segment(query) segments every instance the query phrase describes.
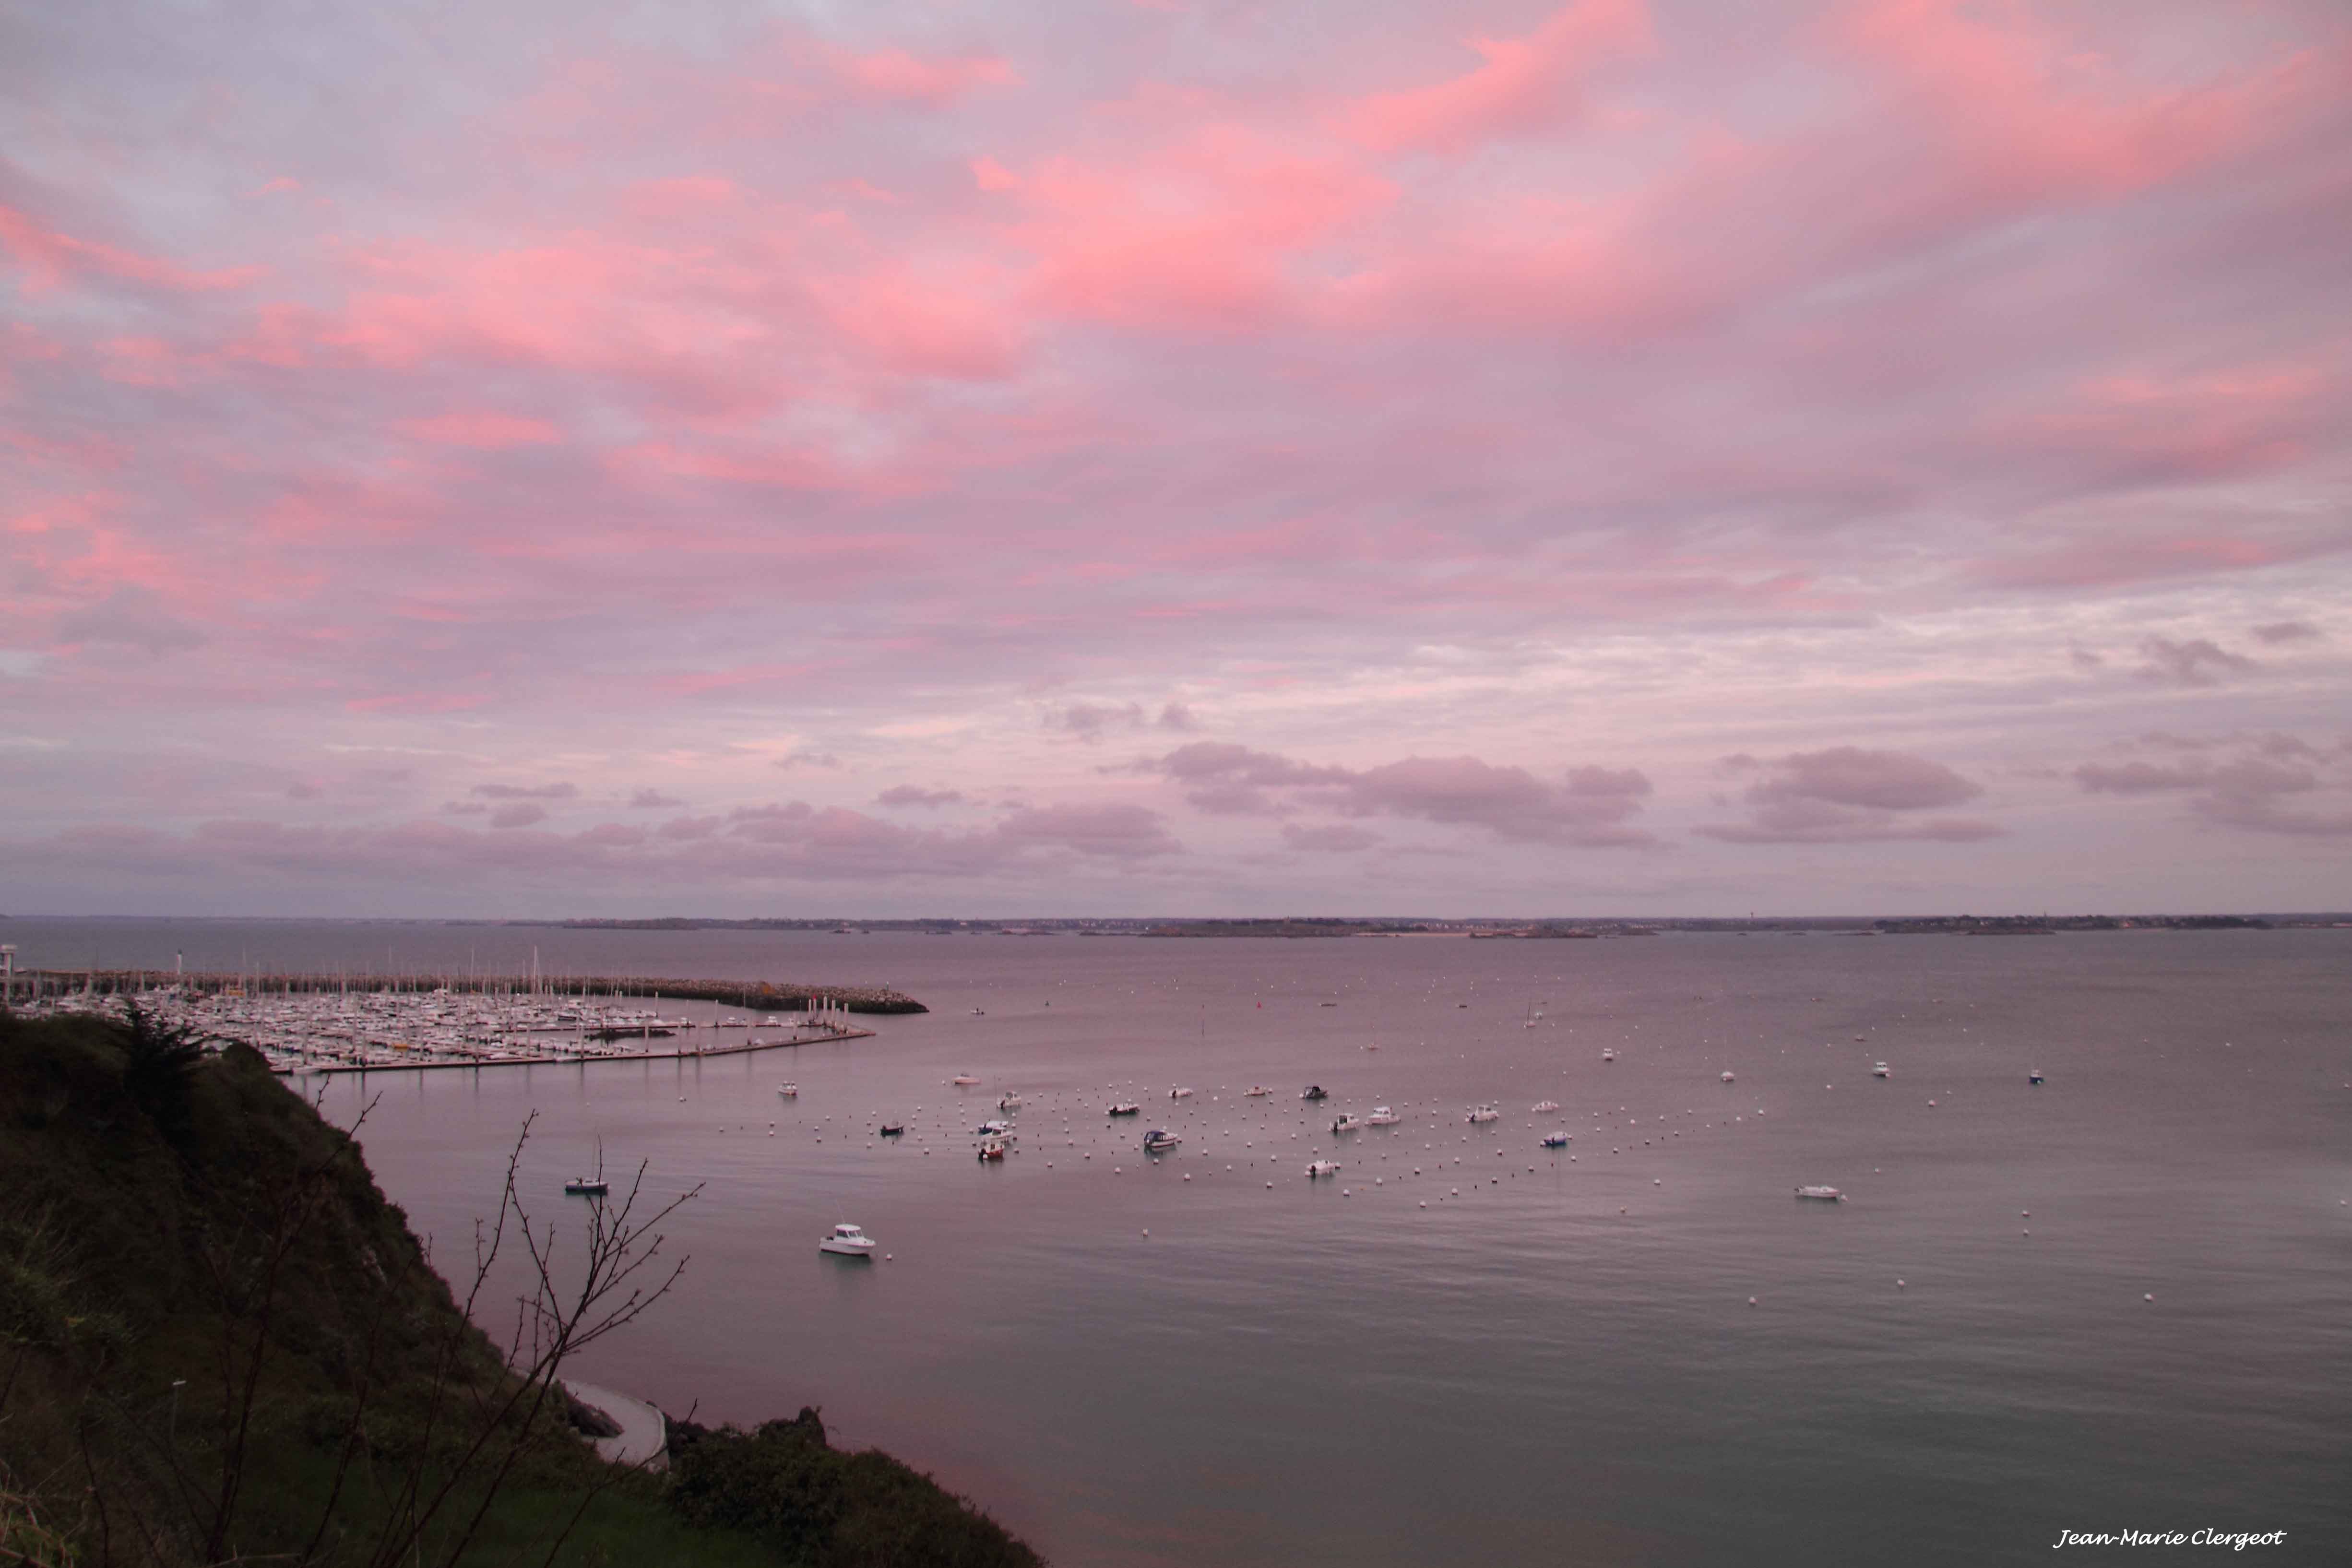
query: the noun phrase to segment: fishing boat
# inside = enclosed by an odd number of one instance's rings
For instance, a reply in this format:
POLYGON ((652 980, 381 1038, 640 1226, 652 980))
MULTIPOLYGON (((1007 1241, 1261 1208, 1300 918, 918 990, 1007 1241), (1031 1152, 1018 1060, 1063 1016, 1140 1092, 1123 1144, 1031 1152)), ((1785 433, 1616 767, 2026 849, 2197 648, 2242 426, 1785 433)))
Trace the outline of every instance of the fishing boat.
POLYGON ((1171 1150, 1180 1145, 1182 1141, 1180 1137, 1164 1130, 1156 1129, 1148 1132, 1143 1140, 1142 1148, 1148 1153, 1157 1153, 1171 1150))
POLYGON ((1400 1124, 1404 1120, 1388 1105, 1376 1106, 1365 1121, 1368 1126, 1386 1126, 1400 1124))
POLYGON ((1340 1167, 1337 1162, 1328 1160, 1318 1159, 1311 1162, 1307 1167, 1306 1173, 1310 1179, 1335 1176, 1340 1167))
POLYGON ((1347 1133, 1361 1130, 1366 1124, 1365 1121, 1349 1113, 1335 1120, 1331 1127, 1331 1131, 1336 1134, 1347 1133))
POLYGON ((1500 1111, 1490 1103, 1475 1108, 1468 1112, 1466 1120, 1472 1123, 1486 1123, 1499 1120, 1500 1111))
POLYGON ((1842 1202, 1844 1196, 1839 1189, 1823 1185, 1801 1185, 1795 1188, 1795 1195, 1801 1199, 1842 1202))
POLYGON ((898 1137, 904 1135, 905 1128, 903 1123, 885 1122, 877 1130, 879 1135, 885 1137, 898 1137))
POLYGON ((1108 1107, 1108 1114, 1113 1117, 1134 1116, 1139 1114, 1140 1108, 1139 1104, 1129 1102, 1119 1102, 1108 1107))
POLYGON ((851 1258, 870 1258, 877 1245, 873 1238, 866 1237, 857 1225, 835 1224, 829 1235, 820 1241, 820 1251, 851 1258))
POLYGON ((1169 1097, 1172 1100, 1179 1100, 1191 1097, 1194 1094, 1194 1090, 1188 1087, 1178 1087, 1171 1089, 1169 1097))
POLYGON ((796 1082, 787 1082, 780 1085, 777 1091, 780 1097, 790 1099, 797 1098, 798 1092, 796 1082))
POLYGON ((980 1145, 976 1154, 980 1162, 1001 1162, 1005 1158, 1007 1151, 1006 1143, 997 1140, 991 1140, 980 1145))
POLYGON ((601 1178, 578 1177, 565 1183, 563 1191, 569 1195, 588 1195, 600 1196, 606 1195, 610 1190, 608 1182, 601 1178))
POLYGON ((2037 1070, 2031 1070, 2029 1074, 2029 1084, 2038 1086, 2044 1083, 2043 1074, 2037 1070))
POLYGON ((1881 1079, 1890 1078, 1890 1069, 1887 1063, 1881 1061, 1874 1064, 1872 1070, 1874 1077, 1881 1079))
POLYGON ((1301 1094, 1302 1100, 1312 1102, 1328 1099, 1328 1091, 1318 1085, 1309 1085, 1301 1094))
POLYGON ((1009 1092, 1000 1098, 999 1106, 1000 1110, 1011 1110, 1021 1107, 1025 1102, 1018 1093, 1009 1092))
POLYGON ((1541 1146, 1548 1149, 1556 1149, 1565 1147, 1570 1140, 1570 1136, 1563 1132, 1557 1132, 1542 1137, 1541 1146))
POLYGON ((983 1122, 974 1130, 974 1135, 992 1139, 1007 1139, 1014 1135, 1010 1122, 1000 1119, 992 1119, 983 1122))

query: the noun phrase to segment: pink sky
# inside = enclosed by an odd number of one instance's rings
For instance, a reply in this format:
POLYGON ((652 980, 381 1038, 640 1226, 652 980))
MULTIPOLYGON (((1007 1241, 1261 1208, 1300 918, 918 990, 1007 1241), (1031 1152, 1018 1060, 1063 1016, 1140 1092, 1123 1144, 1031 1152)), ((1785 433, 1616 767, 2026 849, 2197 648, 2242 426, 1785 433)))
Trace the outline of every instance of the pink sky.
POLYGON ((1325 7, 1170 1, 875 7, 524 4, 443 9, 266 1, 210 13, 96 1, 17 8, 0 43, 0 913, 1655 912, 2341 908, 2352 903, 2352 16, 2332 0, 2079 5, 1908 0, 1770 5, 1631 0, 1325 7))

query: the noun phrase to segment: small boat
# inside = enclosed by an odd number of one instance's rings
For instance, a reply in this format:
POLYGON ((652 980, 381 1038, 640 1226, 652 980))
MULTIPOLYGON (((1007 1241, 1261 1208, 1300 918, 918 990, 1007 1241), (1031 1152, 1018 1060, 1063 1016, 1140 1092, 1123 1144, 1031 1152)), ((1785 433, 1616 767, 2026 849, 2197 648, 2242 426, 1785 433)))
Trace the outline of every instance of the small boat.
POLYGON ((1108 1108, 1108 1115, 1115 1117, 1139 1115, 1140 1107, 1139 1104, 1131 1102, 1118 1102, 1108 1108))
POLYGON ((1004 1139, 1013 1136, 1011 1122, 999 1119, 991 1119, 974 1129, 974 1135, 987 1138, 1004 1139))
POLYGON ((789 1099, 797 1098, 798 1092, 797 1083, 793 1082, 787 1082, 780 1085, 777 1091, 780 1097, 789 1099))
POLYGON ((1472 1123, 1480 1123, 1490 1122, 1499 1120, 1500 1111, 1490 1103, 1474 1109, 1468 1112, 1466 1120, 1472 1123))
POLYGON ((1184 1087, 1171 1089, 1169 1097, 1172 1100, 1179 1100, 1192 1097, 1195 1091, 1192 1089, 1184 1087))
POLYGON ((978 1007, 974 1007, 971 1009, 971 1016, 985 1016, 984 1010, 978 1007))
POLYGON ((1602 1055, 1603 1062, 1612 1062, 1617 1058, 1613 1048, 1604 1048, 1602 1055))
POLYGON ((1531 1113, 1543 1114, 1559 1111, 1561 1108, 1559 1102, 1546 1099, 1531 1107, 1531 1113))
POLYGON ((1874 1077, 1881 1079, 1890 1078, 1890 1069, 1887 1063, 1881 1061, 1874 1064, 1872 1070, 1874 1077))
POLYGON ((1720 1081, 1727 1084, 1735 1081, 1735 1076, 1730 1070, 1725 1070, 1720 1075, 1720 1081))
POLYGON ((977 1152, 977 1159, 982 1162, 1001 1162, 1005 1158, 1007 1151, 1005 1143, 997 1140, 991 1140, 981 1144, 977 1152))
POLYGON ((877 1130, 878 1135, 885 1137, 898 1137, 904 1135, 905 1128, 903 1123, 887 1122, 880 1125, 877 1130))
POLYGON ((1556 1132, 1545 1136, 1541 1141, 1541 1146, 1548 1149, 1556 1149, 1565 1147, 1570 1140, 1570 1136, 1563 1132, 1556 1132))
POLYGON ((1321 1177, 1335 1176, 1340 1167, 1337 1162, 1318 1159, 1309 1163, 1305 1173, 1310 1179, 1321 1177))
POLYGON ((953 1085, 967 1087, 976 1085, 981 1081, 977 1077, 961 1074, 954 1077, 950 1081, 953 1085))
POLYGON ((1163 1130, 1155 1129, 1148 1132, 1143 1140, 1142 1148, 1148 1153, 1161 1152, 1177 1147, 1182 1142, 1180 1137, 1163 1130))
POLYGON ((1022 1097, 1016 1093, 1009 1092, 1000 1098, 999 1106, 1000 1110, 1010 1110, 1021 1107, 1024 1102, 1022 1097))
POLYGON ((1255 1086, 1244 1091, 1244 1097, 1253 1098, 1265 1097, 1271 1094, 1271 1089, 1262 1086, 1255 1086))
POLYGON ((609 1193, 609 1184, 603 1178, 579 1177, 564 1183, 564 1193, 569 1195, 587 1195, 603 1196, 609 1193))
POLYGON ((1341 1116, 1332 1123, 1331 1131, 1336 1134, 1350 1132, 1360 1130, 1367 1124, 1364 1121, 1351 1114, 1341 1116))
POLYGON ((1328 1091, 1318 1085, 1309 1085, 1302 1093, 1300 1097, 1303 1100, 1313 1102, 1321 1100, 1328 1098, 1328 1091))
POLYGON ((1822 1185, 1801 1185, 1793 1190, 1799 1198, 1835 1202, 1843 1202, 1843 1194, 1838 1188, 1822 1185))
POLYGON ((1397 1125, 1404 1120, 1390 1107, 1381 1105, 1376 1107, 1365 1120, 1366 1125, 1376 1126, 1397 1125))
POLYGON ((869 1258, 877 1245, 873 1239, 866 1236, 857 1225, 835 1224, 831 1233, 820 1242, 820 1251, 846 1257, 869 1258))
POLYGON ((2029 1071, 2029 1084, 2033 1085, 2042 1085, 2044 1081, 2043 1075, 2038 1070, 2029 1071))

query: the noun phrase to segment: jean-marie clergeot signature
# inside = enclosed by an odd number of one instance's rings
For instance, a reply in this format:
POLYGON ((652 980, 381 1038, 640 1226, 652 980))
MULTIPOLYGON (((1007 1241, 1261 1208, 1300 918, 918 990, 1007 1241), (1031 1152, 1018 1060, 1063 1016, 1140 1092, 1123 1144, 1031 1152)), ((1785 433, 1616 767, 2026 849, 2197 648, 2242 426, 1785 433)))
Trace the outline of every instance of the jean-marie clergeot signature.
POLYGON ((2052 1548, 2061 1549, 2072 1546, 2226 1546, 2236 1552, 2251 1546, 2273 1546, 2283 1543, 2288 1532, 2283 1530, 2263 1532, 2235 1532, 2206 1528, 2191 1531, 2147 1531, 2130 1530, 2118 1532, 2082 1532, 2063 1530, 2052 1548))

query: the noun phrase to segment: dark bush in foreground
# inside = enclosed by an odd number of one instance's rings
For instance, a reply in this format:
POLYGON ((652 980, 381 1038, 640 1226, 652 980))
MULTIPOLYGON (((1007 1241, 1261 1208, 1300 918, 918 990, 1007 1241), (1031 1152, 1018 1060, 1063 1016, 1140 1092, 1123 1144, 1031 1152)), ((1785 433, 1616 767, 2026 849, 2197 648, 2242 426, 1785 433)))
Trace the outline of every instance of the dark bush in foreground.
POLYGON ((806 1568, 1036 1568, 1041 1560, 985 1515, 902 1463, 878 1451, 845 1452, 829 1446, 815 1411, 804 1409, 797 1419, 767 1422, 750 1433, 730 1426, 713 1431, 679 1424, 674 1447, 670 1502, 684 1520, 698 1525, 728 1527, 751 1533, 806 1568))

